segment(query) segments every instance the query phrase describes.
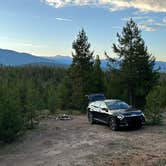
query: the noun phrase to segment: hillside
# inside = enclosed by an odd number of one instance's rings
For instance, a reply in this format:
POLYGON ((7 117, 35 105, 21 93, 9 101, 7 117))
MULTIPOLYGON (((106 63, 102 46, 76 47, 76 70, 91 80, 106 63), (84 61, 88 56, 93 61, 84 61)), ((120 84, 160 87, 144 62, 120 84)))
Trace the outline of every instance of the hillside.
POLYGON ((27 64, 41 62, 46 62, 51 63, 52 61, 48 59, 40 57, 35 56, 27 53, 21 53, 14 51, 10 50, 0 49, 0 64, 7 65, 9 65, 14 66, 27 64))

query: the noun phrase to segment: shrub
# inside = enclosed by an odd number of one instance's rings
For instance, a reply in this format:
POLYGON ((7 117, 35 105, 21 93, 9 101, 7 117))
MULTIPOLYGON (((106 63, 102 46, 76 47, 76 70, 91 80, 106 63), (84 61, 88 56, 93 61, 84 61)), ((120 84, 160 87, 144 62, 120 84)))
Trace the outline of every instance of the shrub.
POLYGON ((13 88, 12 89, 8 86, 1 86, 0 93, 1 91, 0 102, 0 140, 4 142, 11 142, 16 139, 16 138, 21 132, 23 128, 23 122, 21 113, 20 108, 20 104, 18 96, 17 90, 13 88))
POLYGON ((1 115, 0 122, 0 139, 1 141, 9 143, 10 142, 14 141, 20 134, 22 130, 22 124, 23 122, 20 115, 17 111, 13 110, 6 109, 6 111, 5 109, 1 115))
POLYGON ((149 121, 153 124, 157 124, 161 123, 162 119, 162 114, 164 111, 166 107, 166 84, 162 84, 164 85, 160 85, 156 87, 151 91, 150 92, 147 96, 146 99, 146 109, 145 113, 149 121))

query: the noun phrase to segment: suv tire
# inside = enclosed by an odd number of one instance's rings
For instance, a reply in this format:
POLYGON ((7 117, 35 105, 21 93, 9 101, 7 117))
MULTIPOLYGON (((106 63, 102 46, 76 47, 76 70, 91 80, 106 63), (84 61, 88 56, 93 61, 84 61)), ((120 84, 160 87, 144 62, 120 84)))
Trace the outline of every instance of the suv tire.
POLYGON ((109 123, 109 127, 110 127, 112 131, 117 131, 118 129, 118 125, 116 119, 117 118, 112 117, 111 119, 110 117, 109 123))

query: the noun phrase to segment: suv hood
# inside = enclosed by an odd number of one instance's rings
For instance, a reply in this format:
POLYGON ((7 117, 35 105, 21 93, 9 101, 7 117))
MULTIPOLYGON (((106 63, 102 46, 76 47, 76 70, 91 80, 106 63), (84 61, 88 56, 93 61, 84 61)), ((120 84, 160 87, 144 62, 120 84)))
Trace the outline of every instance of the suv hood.
POLYGON ((129 109, 124 109, 114 110, 112 111, 116 114, 121 114, 125 116, 129 116, 136 115, 134 116, 138 115, 138 116, 142 114, 142 111, 137 109, 131 108, 129 109))

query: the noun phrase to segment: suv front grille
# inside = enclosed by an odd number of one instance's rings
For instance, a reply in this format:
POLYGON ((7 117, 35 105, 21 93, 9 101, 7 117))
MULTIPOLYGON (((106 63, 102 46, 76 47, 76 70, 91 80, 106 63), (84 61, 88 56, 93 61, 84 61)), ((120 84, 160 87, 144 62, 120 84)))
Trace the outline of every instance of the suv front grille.
POLYGON ((133 117, 127 117, 123 118, 127 121, 128 124, 137 124, 141 123, 142 119, 141 120, 141 116, 137 116, 133 117))

